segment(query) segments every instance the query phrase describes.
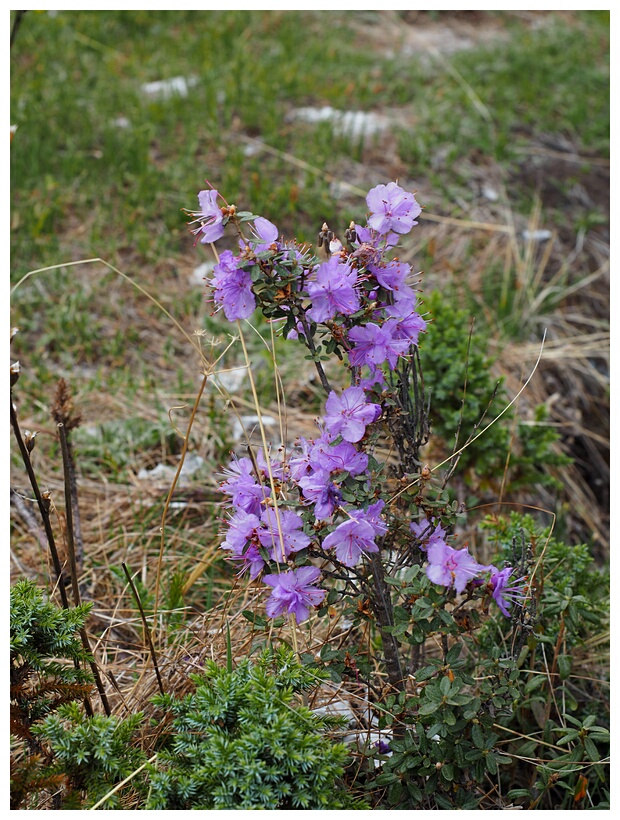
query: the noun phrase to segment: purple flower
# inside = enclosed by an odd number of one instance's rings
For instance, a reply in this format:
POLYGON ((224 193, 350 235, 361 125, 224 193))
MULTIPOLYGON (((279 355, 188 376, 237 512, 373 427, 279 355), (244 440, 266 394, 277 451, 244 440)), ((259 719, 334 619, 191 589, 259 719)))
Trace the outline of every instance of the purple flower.
POLYGON ((434 544, 441 544, 448 546, 445 541, 446 532, 441 523, 435 524, 435 518, 430 523, 427 519, 423 519, 419 522, 411 522, 410 527, 411 531, 421 543, 419 548, 425 549, 434 544))
POLYGON ((254 227, 252 230, 253 236, 251 241, 254 245, 256 252, 260 252, 268 249, 273 244, 277 242, 278 234, 278 230, 276 226, 268 220, 262 217, 257 217, 254 221, 254 227))
POLYGON ((351 387, 343 391, 339 398, 333 390, 327 399, 325 421, 331 435, 339 435, 348 442, 358 442, 363 438, 367 424, 373 423, 381 413, 381 407, 373 403, 367 403, 363 387, 351 387))
POLYGON ((397 245, 399 238, 398 234, 394 233, 389 233, 384 236, 371 229, 355 224, 355 228, 358 239, 360 243, 371 246, 378 249, 380 244, 382 245, 381 252, 397 245))
POLYGON ((309 474, 312 469, 310 465, 310 454, 312 443, 303 437, 295 442, 299 447, 301 452, 289 458, 289 471, 290 477, 293 482, 298 483, 301 478, 309 474))
POLYGON ((270 496, 270 487, 258 484, 252 472, 253 466, 250 458, 243 458, 239 459, 235 456, 228 469, 223 471, 230 476, 221 486, 222 493, 231 496, 233 506, 251 514, 260 515, 262 507, 261 502, 270 496))
POLYGON ((359 520, 352 518, 342 523, 324 539, 323 548, 327 550, 335 547, 337 560, 346 566, 352 567, 356 565, 363 553, 375 553, 380 551, 374 542, 375 530, 371 524, 364 520, 359 520))
POLYGON ((240 575, 244 573, 249 569, 251 579, 255 579, 261 572, 265 563, 255 542, 248 545, 248 541, 255 535, 256 529, 260 524, 258 516, 240 511, 231 518, 225 541, 221 544, 221 548, 231 552, 230 560, 241 565, 240 575))
POLYGON ((261 544, 270 550, 271 559, 279 562, 287 559, 291 553, 298 551, 308 546, 312 539, 302 531, 303 521, 297 514, 289 510, 279 509, 281 537, 278 528, 278 522, 274 509, 269 507, 261 515, 262 528, 257 531, 258 537, 261 544))
POLYGON ((217 199, 219 195, 216 190, 204 190, 199 192, 198 197, 200 207, 199 211, 188 212, 190 216, 195 217, 189 224, 200 223, 197 228, 190 230, 195 236, 202 232, 204 235, 201 239, 201 244, 214 242, 222 237, 224 233, 223 216, 221 209, 217 204, 217 199))
POLYGON ((384 266, 369 265, 368 268, 379 284, 387 290, 392 291, 399 291, 405 284, 405 280, 407 276, 411 271, 410 265, 395 260, 384 266))
MULTIPOLYGON (((280 461, 270 458, 269 461, 272 475, 281 481, 285 481, 287 476, 287 466, 285 462, 280 461)), ((263 448, 259 448, 256 453, 256 463, 259 470, 267 481, 269 478, 269 470, 263 448)))
POLYGON ((429 563, 426 569, 427 577, 434 583, 448 587, 453 585, 457 593, 461 593, 469 580, 487 568, 479 564, 475 560, 468 552, 467 548, 455 550, 440 540, 428 546, 427 556, 429 563))
POLYGON ((387 185, 379 185, 370 190, 366 198, 367 205, 372 214, 368 220, 368 225, 380 234, 386 234, 390 229, 399 234, 406 234, 416 223, 415 219, 421 212, 421 208, 412 193, 406 192, 395 183, 391 182, 387 185))
POLYGON ((316 274, 316 282, 307 283, 307 292, 314 306, 306 313, 315 322, 324 322, 332 318, 338 313, 346 315, 350 315, 359 309, 360 305, 359 297, 354 288, 356 281, 357 274, 349 265, 340 263, 335 256, 319 267, 316 274))
POLYGON ((312 448, 310 458, 310 465, 315 470, 325 470, 329 472, 347 472, 353 476, 361 474, 368 468, 368 455, 357 450, 353 443, 343 441, 336 445, 331 445, 325 434, 317 440, 312 448))
POLYGON ((381 739, 375 743, 374 746, 377 750, 378 754, 387 755, 392 753, 391 747, 389 743, 381 739))
POLYGON ((314 587, 320 576, 320 570, 313 566, 306 566, 294 571, 288 571, 281 574, 267 575, 263 580, 274 589, 266 604, 266 612, 269 617, 274 618, 285 612, 294 615, 299 624, 308 618, 310 608, 317 606, 321 603, 326 594, 325 590, 318 589, 314 587))
POLYGON ((408 340, 394 338, 394 332, 398 322, 394 319, 389 319, 380 327, 376 324, 369 322, 364 327, 355 326, 349 332, 349 340, 354 343, 354 347, 349 351, 349 361, 351 365, 358 366, 367 365, 372 368, 381 365, 387 360, 391 370, 395 368, 398 357, 404 355, 410 347, 408 340))
POLYGON ((226 542, 231 546, 239 546, 243 547, 247 541, 251 538, 255 530, 260 524, 258 516, 240 510, 229 520, 229 527, 226 536, 226 542))
POLYGON ((288 332, 286 338, 289 340, 295 340, 299 338, 299 336, 305 337, 305 332, 301 321, 296 320, 295 326, 288 332))
POLYGON ((517 603, 524 599, 524 588, 525 577, 520 578, 514 582, 512 586, 507 586, 514 572, 514 568, 509 566, 500 571, 495 567, 491 565, 489 568, 491 572, 489 583, 492 589, 492 596, 503 614, 507 617, 511 617, 508 609, 513 603, 517 603))
POLYGON ((358 386, 362 387, 365 391, 376 390, 381 391, 386 385, 386 379, 384 373, 373 364, 370 368, 370 372, 368 377, 359 380, 358 386))
POLYGON ((426 329, 426 321, 416 312, 411 308, 411 304, 408 300, 404 306, 407 312, 404 316, 400 303, 392 306, 388 306, 385 311, 388 316, 395 318, 396 323, 393 328, 393 335, 395 339, 405 340, 410 344, 417 344, 419 333, 426 329))
POLYGON ((350 510, 349 513, 354 520, 362 520, 367 522, 373 528, 375 536, 379 536, 383 535, 387 532, 388 528, 384 521, 381 519, 380 515, 385 505, 384 500, 379 500, 370 506, 365 510, 350 510))
POLYGON ((342 502, 342 495, 339 489, 331 480, 330 473, 325 470, 318 470, 309 475, 302 477, 298 482, 303 492, 304 498, 311 502, 315 503, 314 513, 317 520, 322 520, 331 516, 334 511, 342 502))
POLYGON ((256 306, 256 300, 251 288, 252 282, 250 272, 238 267, 239 260, 228 249, 221 254, 219 263, 214 266, 214 276, 209 282, 214 291, 214 300, 219 307, 223 307, 226 318, 230 321, 250 318, 256 306))

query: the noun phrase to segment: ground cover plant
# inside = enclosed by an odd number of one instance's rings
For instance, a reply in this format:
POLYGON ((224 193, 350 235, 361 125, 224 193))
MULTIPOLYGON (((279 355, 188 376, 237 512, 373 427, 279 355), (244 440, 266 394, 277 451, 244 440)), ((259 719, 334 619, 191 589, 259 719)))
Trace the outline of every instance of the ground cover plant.
POLYGON ((12 557, 15 577, 34 580, 64 607, 57 616, 34 586, 15 591, 15 669, 28 669, 12 758, 15 808, 134 808, 211 807, 213 774, 230 770, 230 789, 217 794, 222 807, 290 807, 325 781, 338 806, 386 808, 606 808, 608 748, 605 411, 591 421, 585 395, 604 408, 606 392, 606 206, 582 193, 606 166, 603 116, 588 131, 578 127, 579 106, 540 104, 538 131, 514 149, 506 135, 525 125, 544 89, 512 87, 523 55, 547 42, 546 64, 562 88, 576 86, 556 47, 578 31, 590 65, 582 93, 603 100, 605 20, 594 14, 551 20, 543 38, 515 16, 484 17, 509 43, 501 70, 492 47, 479 57, 428 52, 435 62, 415 62, 432 89, 425 128, 454 149, 437 163, 401 119, 373 137, 343 131, 337 118, 312 125, 299 112, 315 101, 346 109, 352 71, 361 113, 380 98, 384 117, 408 104, 407 53, 419 28, 432 36, 438 20, 376 12, 372 60, 360 46, 369 36, 364 14, 346 19, 345 47, 331 46, 322 14, 208 13, 174 71, 176 95, 127 94, 134 64, 123 42, 140 43, 137 30, 159 38, 171 57, 189 24, 180 12, 147 19, 138 12, 25 15, 15 38, 14 111, 21 112, 14 141, 14 325, 12 383, 14 454, 12 557), (74 611, 76 641, 52 640, 55 666, 33 660, 49 651, 17 628, 30 606, 59 628, 74 611), (58 141, 52 143, 43 214, 39 186, 20 146, 40 144, 38 113, 45 98, 58 141), (528 186, 524 155, 580 168, 565 186, 528 186), (273 715, 275 731, 267 735, 231 706, 247 679, 260 680, 256 710, 273 715), (306 790, 279 762, 283 756, 319 761, 333 761, 306 790), (462 132, 445 132, 435 119, 443 95, 461 114, 462 132), (195 167, 217 157, 221 175, 202 186, 196 206, 195 167), (261 96, 283 55, 289 56, 280 94, 261 96), (477 64, 501 75, 506 88, 474 81, 477 64), (76 91, 69 101, 54 78, 56 69, 71 73, 76 91), (243 756, 264 761, 244 779, 233 774, 243 756), (201 260, 209 298, 187 279, 201 260), (299 22, 322 33, 318 60, 299 22), (36 32, 45 33, 42 59, 28 56, 36 32), (207 57, 202 46, 210 31, 223 34, 207 57), (561 133, 565 143, 539 142, 544 129, 561 133), (261 39, 263 63, 243 63, 261 39), (182 240, 182 204, 195 236, 182 240), (501 190, 510 176, 519 181, 510 200, 501 190), (401 50, 378 53, 385 34, 401 50), (537 238, 542 224, 558 228, 550 239, 537 238), (117 124, 130 110, 139 128, 117 124), (314 66, 305 87, 302 65, 314 66), (103 91, 113 76, 116 96, 103 91))

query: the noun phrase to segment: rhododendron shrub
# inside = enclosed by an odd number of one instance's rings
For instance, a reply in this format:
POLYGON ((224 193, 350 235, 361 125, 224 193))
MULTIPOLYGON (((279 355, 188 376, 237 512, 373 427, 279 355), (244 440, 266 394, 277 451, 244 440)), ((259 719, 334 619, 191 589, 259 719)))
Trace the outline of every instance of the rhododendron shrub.
POLYGON ((421 275, 398 257, 398 241, 416 225, 421 209, 414 194, 392 182, 375 186, 367 195, 367 225, 351 223, 340 239, 324 224, 319 235, 317 252, 283 237, 272 222, 227 204, 214 189, 198 193, 200 210, 191 213, 190 229, 204 244, 221 238, 226 228, 234 233, 238 251, 222 250, 208 283, 210 301, 230 322, 248 319, 258 308, 284 338, 307 347, 325 393, 324 411, 313 439, 300 438, 293 449, 284 454, 257 447, 249 457, 233 457, 221 487, 231 506, 221 532, 221 547, 240 574, 265 587, 265 613, 270 619, 285 615, 300 624, 340 600, 350 606, 358 619, 374 620, 379 630, 385 666, 391 686, 402 691, 407 674, 402 645, 422 643, 428 635, 400 628, 397 622, 413 615, 413 595, 407 596, 407 570, 421 567, 427 583, 443 589, 442 607, 457 608, 470 600, 484 608, 496 605, 505 617, 522 614, 527 575, 516 577, 514 569, 484 565, 450 534, 458 514, 421 460, 420 451, 429 438, 428 404, 418 354, 428 319, 424 315, 417 287, 421 275), (391 439, 401 460, 386 465, 377 459, 377 445, 391 439), (333 359, 342 372, 332 386, 323 362, 333 359))

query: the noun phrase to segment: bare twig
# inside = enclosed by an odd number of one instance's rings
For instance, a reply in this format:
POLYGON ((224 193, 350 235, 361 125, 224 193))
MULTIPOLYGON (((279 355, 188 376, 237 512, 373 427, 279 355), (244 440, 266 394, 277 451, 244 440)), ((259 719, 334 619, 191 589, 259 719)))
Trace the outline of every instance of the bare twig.
POLYGON ((122 567, 131 589, 142 619, 144 629, 155 671, 159 688, 161 694, 164 695, 165 693, 157 661, 156 653, 152 641, 151 634, 140 598, 132 578, 127 568, 126 564, 122 562, 122 567))

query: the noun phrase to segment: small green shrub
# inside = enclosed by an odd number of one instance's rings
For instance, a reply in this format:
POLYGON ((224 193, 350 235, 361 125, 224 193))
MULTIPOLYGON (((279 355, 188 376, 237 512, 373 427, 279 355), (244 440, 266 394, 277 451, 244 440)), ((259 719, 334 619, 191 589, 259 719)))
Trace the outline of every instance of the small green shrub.
POLYGON ((84 698, 92 689, 90 672, 81 669, 78 665, 90 659, 76 633, 83 627, 92 605, 87 604, 65 611, 45 598, 42 590, 32 581, 24 580, 16 583, 10 590, 10 700, 11 768, 10 799, 11 809, 37 807, 29 805, 40 793, 55 791, 63 779, 62 773, 50 770, 47 752, 42 747, 36 733, 40 721, 66 702, 84 698))
POLYGON ((25 580, 16 583, 10 591, 10 675, 11 697, 11 733, 32 742, 31 727, 64 702, 81 698, 91 690, 91 672, 79 668, 79 664, 88 662, 90 658, 76 634, 83 627, 92 605, 86 604, 65 611, 44 598, 43 592, 33 582, 25 580))
MULTIPOLYGON (((68 788, 63 801, 65 808, 90 808, 122 781, 138 769, 147 758, 137 744, 136 732, 145 719, 143 713, 135 713, 124 719, 115 716, 95 715, 86 719, 79 704, 75 701, 59 707, 57 714, 49 715, 35 730, 37 735, 48 742, 54 755, 54 770, 67 776, 68 788)), ((140 786, 144 797, 144 775, 141 779, 133 778, 127 786, 111 795, 101 807, 105 809, 117 809, 128 808, 124 801, 133 797, 140 798, 140 786)))
POLYGON ((157 704, 174 715, 173 727, 151 771, 151 789, 146 808, 171 810, 194 809, 315 809, 330 810, 367 807, 360 801, 355 801, 341 783, 347 758, 346 747, 325 737, 325 731, 339 724, 337 719, 316 715, 294 701, 294 694, 316 685, 317 677, 300 666, 288 652, 266 652, 254 663, 244 660, 231 672, 208 660, 204 673, 191 676, 197 690, 181 699, 168 695, 155 698, 157 704))
MULTIPOLYGON (((432 317, 420 353, 425 382, 431 386, 431 422, 433 434, 444 441, 447 448, 457 450, 498 417, 500 412, 510 403, 501 379, 493 379, 491 372, 492 360, 488 353, 488 337, 483 330, 473 330, 470 341, 471 313, 457 306, 456 297, 433 291, 424 301, 432 317), (458 429, 459 436, 455 447, 455 434, 458 429)), ((534 484, 561 487, 558 481, 545 470, 545 466, 556 466, 571 463, 569 458, 552 450, 559 438, 558 434, 545 424, 547 413, 544 405, 535 409, 533 424, 518 422, 515 426, 512 408, 461 453, 458 468, 463 471, 470 482, 477 484, 503 475, 510 450, 510 457, 507 489, 514 490, 534 484)))

